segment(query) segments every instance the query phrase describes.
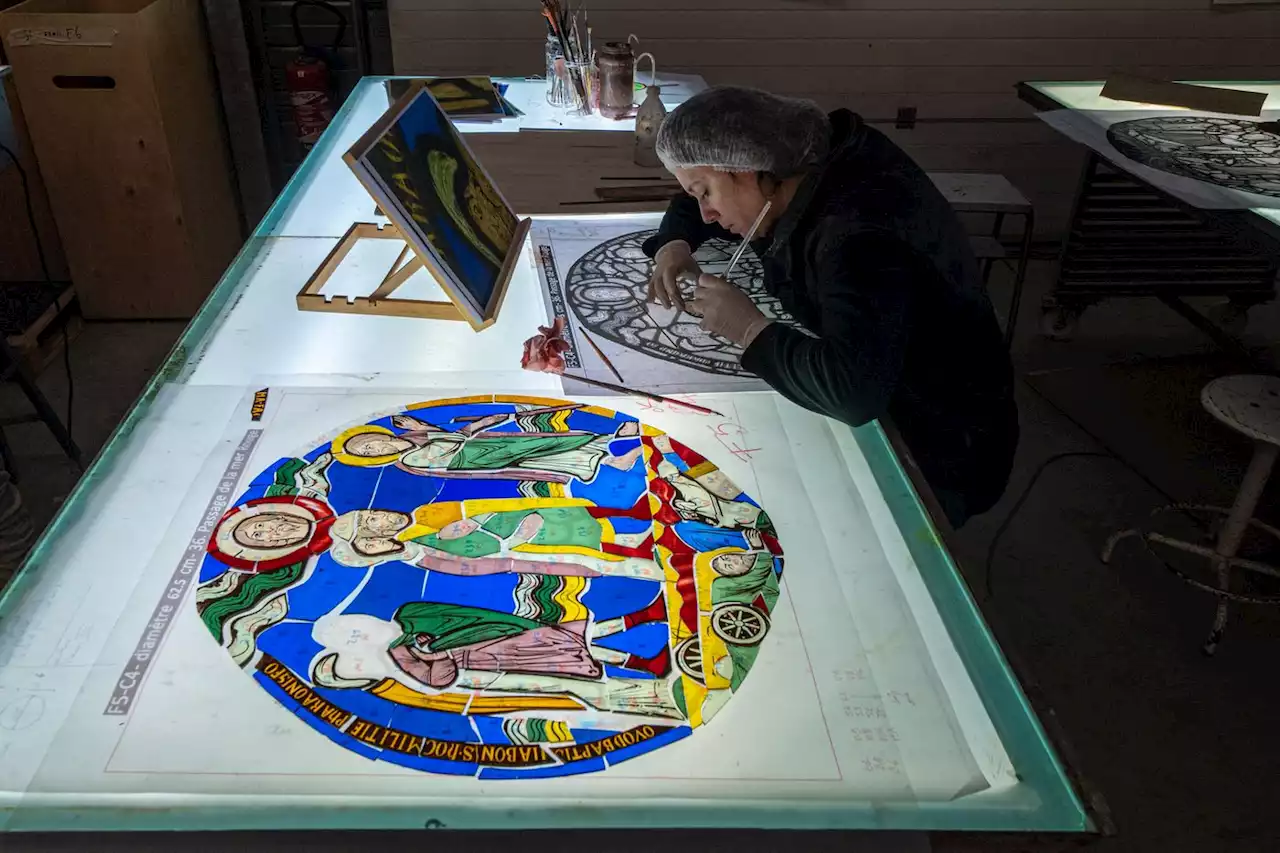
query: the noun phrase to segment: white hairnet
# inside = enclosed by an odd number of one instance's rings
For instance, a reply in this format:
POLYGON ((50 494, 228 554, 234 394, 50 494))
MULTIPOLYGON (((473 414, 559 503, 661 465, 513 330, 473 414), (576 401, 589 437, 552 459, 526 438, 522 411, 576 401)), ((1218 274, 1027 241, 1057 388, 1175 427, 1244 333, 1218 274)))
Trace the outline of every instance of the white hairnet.
POLYGON ((779 178, 790 177, 821 161, 829 151, 830 125, 827 116, 814 102, 780 96, 746 87, 723 86, 710 88, 693 96, 673 110, 662 123, 657 136, 656 150, 666 169, 708 167, 724 171, 765 171, 779 178))

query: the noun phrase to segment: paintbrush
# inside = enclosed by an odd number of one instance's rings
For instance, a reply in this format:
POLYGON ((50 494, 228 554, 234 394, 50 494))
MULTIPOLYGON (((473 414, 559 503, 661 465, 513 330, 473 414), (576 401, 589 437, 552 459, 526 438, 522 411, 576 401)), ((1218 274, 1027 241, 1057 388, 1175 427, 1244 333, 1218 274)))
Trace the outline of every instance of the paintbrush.
POLYGON ((569 79, 573 86, 577 105, 582 106, 586 104, 585 84, 582 78, 580 57, 576 55, 573 40, 564 8, 559 4, 558 0, 542 0, 545 12, 552 21, 566 61, 569 79))
POLYGON ((771 201, 766 202, 739 246, 731 257, 722 277, 727 280, 759 228, 765 216, 771 208, 771 201))
POLYGON ((620 383, 625 381, 619 372, 608 357, 585 330, 581 330, 584 337, 596 353, 617 379, 620 383))
POLYGON ((558 24, 552 4, 547 0, 543 0, 543 16, 547 21, 551 32, 556 37, 561 49, 562 56, 567 57, 569 56, 567 43, 563 33, 558 24))
POLYGON ((563 16, 554 0, 542 0, 543 16, 547 19, 554 35, 556 36, 566 63, 566 71, 573 88, 577 104, 584 103, 585 97, 584 87, 580 75, 576 75, 572 66, 573 54, 563 23, 563 16))
POLYGON ((574 62, 572 70, 577 74, 581 81, 582 91, 582 101, 581 105, 585 106, 588 102, 589 90, 583 62, 583 52, 581 36, 576 15, 574 15, 570 24, 571 44, 575 51, 574 62))
POLYGON ((595 66, 595 55, 592 46, 592 29, 589 23, 589 19, 584 9, 583 14, 583 20, 586 31, 586 38, 584 58, 587 67, 584 72, 588 99, 588 110, 590 112, 593 95, 591 82, 592 82, 595 66))
POLYGON ((725 417, 722 413, 705 407, 641 390, 634 389, 608 382, 592 379, 574 374, 565 373, 563 376, 586 384, 621 393, 653 400, 687 408, 702 413, 725 417))
MULTIPOLYGON (((767 201, 730 259, 724 271, 719 277, 727 281, 730 275, 754 237, 771 205, 771 201, 767 201)), ((701 312, 696 309, 696 298, 687 301, 685 310, 692 315, 698 317, 702 316, 701 312)))

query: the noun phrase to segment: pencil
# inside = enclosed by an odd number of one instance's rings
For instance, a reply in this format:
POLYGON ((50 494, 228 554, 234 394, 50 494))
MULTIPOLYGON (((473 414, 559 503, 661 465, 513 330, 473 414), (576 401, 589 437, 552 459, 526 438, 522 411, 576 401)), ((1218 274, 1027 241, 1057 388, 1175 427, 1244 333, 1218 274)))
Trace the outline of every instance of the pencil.
POLYGON ((705 407, 641 390, 634 389, 608 382, 592 379, 574 374, 566 373, 562 376, 590 385, 613 391, 676 405, 707 414, 725 417, 722 413, 705 407))
POLYGON ((608 357, 584 329, 581 329, 583 336, 613 374, 617 378, 620 383, 625 381, 619 372, 608 357))

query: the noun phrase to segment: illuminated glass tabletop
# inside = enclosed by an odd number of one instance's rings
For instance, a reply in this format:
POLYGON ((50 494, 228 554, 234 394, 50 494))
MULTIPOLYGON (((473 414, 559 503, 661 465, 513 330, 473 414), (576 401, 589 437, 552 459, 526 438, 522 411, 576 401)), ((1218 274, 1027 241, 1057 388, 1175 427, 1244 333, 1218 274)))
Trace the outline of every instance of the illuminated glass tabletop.
MULTIPOLYGON (((1128 110, 1143 106, 1102 96, 1104 81, 1037 81, 1024 84, 1064 108, 1078 110, 1128 110)), ((1178 81, 1200 86, 1247 91, 1265 94, 1267 97, 1262 110, 1280 109, 1280 83, 1265 81, 1178 81)), ((1173 107, 1148 105, 1147 108, 1160 111, 1177 110, 1173 107)))
MULTIPOLYGON (((474 333, 464 322, 298 311, 294 297, 353 221, 376 221, 374 206, 340 157, 388 106, 382 79, 363 80, 230 267, 0 599, 0 829, 762 827, 1086 831, 1093 825, 879 423, 854 430, 804 411, 770 392, 705 392, 685 399, 718 414, 630 397, 567 394, 558 376, 519 369, 522 342, 547 320, 533 254, 526 244, 496 325, 474 333), (364 630, 357 623, 303 618, 298 588, 227 627, 222 649, 208 602, 250 586, 242 576, 222 586, 203 577, 207 548, 236 549, 217 532, 220 515, 242 494, 295 495, 283 525, 322 524, 334 542, 354 510, 319 522, 330 487, 413 475, 411 454, 345 470, 317 487, 326 448, 354 464, 333 436, 390 422, 398 434, 429 444, 422 422, 452 406, 505 406, 536 443, 595 428, 620 445, 592 456, 597 483, 614 482, 639 453, 659 453, 686 477, 727 476, 759 505, 738 502, 732 534, 786 553, 780 587, 752 591, 722 582, 762 564, 712 557, 733 617, 716 624, 743 646, 716 660, 684 656, 691 638, 653 655, 602 642, 606 666, 630 668, 629 685, 652 694, 691 679, 708 689, 733 682, 732 697, 699 705, 705 726, 695 722, 689 680, 674 704, 542 703, 536 715, 496 694, 449 708, 431 688, 437 630, 418 627, 391 642, 374 664, 327 654, 364 630), (270 631, 319 644, 304 666, 262 654, 270 631), (452 733, 409 737, 399 718, 377 718, 378 699, 414 706, 407 717, 452 733), (603 735, 621 712, 661 716, 603 735), (419 681, 367 668, 418 657, 402 666, 419 681), (295 458, 297 466, 272 468, 273 460, 295 458)), ((337 596, 358 603, 383 577, 421 585, 422 602, 401 624, 426 625, 443 563, 428 571, 368 551, 308 558, 326 562, 337 596)), ((562 578, 557 593, 536 602, 571 612, 593 589, 621 589, 637 578, 562 578)), ((528 499, 580 515, 590 503, 553 475, 532 484, 528 499)), ((605 637, 664 614, 642 604, 624 617, 595 620, 591 637, 605 637)), ((612 548, 630 548, 633 518, 611 509, 605 530, 612 548)), ((357 259, 347 282, 373 287, 386 268, 357 259)), ((445 535, 434 501, 414 521, 445 535)), ((560 226, 608 217, 560 217, 560 226)))
MULTIPOLYGON (((1280 201, 1261 199, 1267 204, 1242 207, 1238 204, 1218 202, 1212 195, 1203 197, 1193 181, 1182 178, 1171 178, 1135 164, 1126 157, 1116 155, 1106 138, 1106 128, 1122 114, 1124 118, 1186 113, 1200 115, 1182 108, 1122 101, 1102 96, 1104 81, 1038 81, 1019 84, 1021 98, 1041 112, 1040 117, 1056 130, 1097 152, 1120 168, 1143 179, 1197 207, 1216 209, 1220 218, 1241 218, 1244 223, 1270 236, 1273 241, 1280 241, 1280 201)), ((1178 81, 1199 86, 1231 89, 1265 94, 1261 117, 1252 120, 1275 122, 1280 116, 1280 81, 1178 81)))

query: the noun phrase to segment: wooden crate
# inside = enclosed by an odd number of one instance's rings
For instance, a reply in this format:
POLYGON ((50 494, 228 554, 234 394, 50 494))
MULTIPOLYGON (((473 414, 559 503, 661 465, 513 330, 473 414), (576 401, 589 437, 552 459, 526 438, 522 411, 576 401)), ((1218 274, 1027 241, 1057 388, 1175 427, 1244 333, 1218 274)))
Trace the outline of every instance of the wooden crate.
POLYGON ((0 28, 85 318, 89 319, 189 318, 198 308, 241 243, 231 167, 198 0, 28 0, 0 14, 0 28))

